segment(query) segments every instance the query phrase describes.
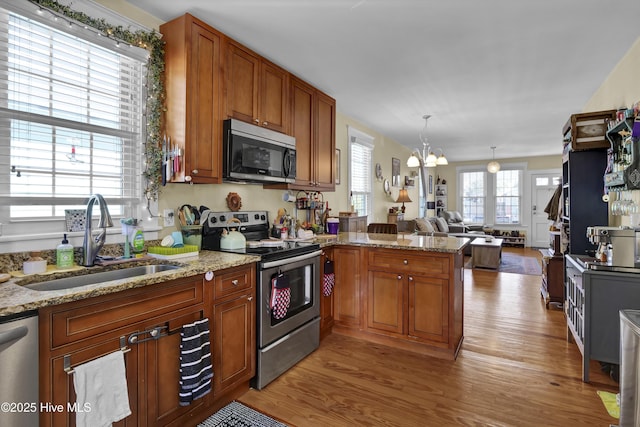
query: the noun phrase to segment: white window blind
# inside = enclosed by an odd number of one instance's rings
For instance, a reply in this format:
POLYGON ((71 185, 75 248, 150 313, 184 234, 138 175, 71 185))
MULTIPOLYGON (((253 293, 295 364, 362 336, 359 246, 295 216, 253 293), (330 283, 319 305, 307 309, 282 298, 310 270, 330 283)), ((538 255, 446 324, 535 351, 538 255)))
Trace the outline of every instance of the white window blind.
POLYGON ((77 35, 68 33, 4 9, 0 9, 0 206, 0 222, 9 222, 18 219, 47 219, 64 217, 64 209, 82 208, 89 195, 99 193, 105 197, 112 215, 127 215, 141 200, 142 142, 144 138, 143 115, 145 64, 139 59, 134 59, 119 52, 114 40, 114 50, 97 45, 77 35))
POLYGON ((521 220, 522 180, 522 170, 500 170, 496 175, 495 193, 496 219, 496 224, 519 224, 521 220))
POLYGON ((373 138, 354 129, 349 128, 350 148, 350 188, 351 202, 359 215, 365 215, 370 216, 372 212, 372 174, 373 138))

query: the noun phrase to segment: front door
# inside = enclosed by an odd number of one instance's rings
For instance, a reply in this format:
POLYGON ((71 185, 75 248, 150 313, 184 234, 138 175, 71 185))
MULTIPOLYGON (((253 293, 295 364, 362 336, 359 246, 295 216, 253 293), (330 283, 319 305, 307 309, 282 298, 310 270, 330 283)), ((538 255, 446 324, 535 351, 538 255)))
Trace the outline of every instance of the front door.
POLYGON ((531 205, 532 209, 531 216, 531 247, 535 247, 544 248, 549 246, 549 228, 552 223, 548 218, 548 214, 544 211, 561 181, 561 171, 556 172, 542 173, 533 173, 531 177, 531 190, 532 200, 531 205))

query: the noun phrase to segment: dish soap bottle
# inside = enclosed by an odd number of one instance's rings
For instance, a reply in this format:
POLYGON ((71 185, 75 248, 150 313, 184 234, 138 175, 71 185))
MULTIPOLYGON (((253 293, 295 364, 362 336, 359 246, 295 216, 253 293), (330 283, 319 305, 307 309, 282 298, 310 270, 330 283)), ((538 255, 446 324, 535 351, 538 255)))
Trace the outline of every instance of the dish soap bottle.
POLYGON ((73 267, 74 261, 74 247, 68 241, 65 233, 63 239, 57 247, 56 256, 56 265, 58 269, 65 269, 73 267))
POLYGON ((137 226, 133 229, 131 236, 131 244, 133 251, 136 255, 136 258, 140 256, 144 249, 144 233, 141 227, 137 226))

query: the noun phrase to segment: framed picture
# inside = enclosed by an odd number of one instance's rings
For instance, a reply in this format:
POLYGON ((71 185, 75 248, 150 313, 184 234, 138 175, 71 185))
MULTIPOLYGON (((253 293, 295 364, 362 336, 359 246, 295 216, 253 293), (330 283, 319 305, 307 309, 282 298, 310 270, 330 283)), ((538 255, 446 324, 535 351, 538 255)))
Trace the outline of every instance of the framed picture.
POLYGON ((428 192, 429 194, 433 194, 433 175, 429 174, 428 179, 428 192))
POLYGON ((392 186, 396 187, 400 187, 401 186, 400 177, 400 159, 396 158, 392 158, 392 186))
POLYGON ((335 184, 339 186, 341 179, 340 174, 341 154, 341 150, 336 148, 335 151, 335 184))

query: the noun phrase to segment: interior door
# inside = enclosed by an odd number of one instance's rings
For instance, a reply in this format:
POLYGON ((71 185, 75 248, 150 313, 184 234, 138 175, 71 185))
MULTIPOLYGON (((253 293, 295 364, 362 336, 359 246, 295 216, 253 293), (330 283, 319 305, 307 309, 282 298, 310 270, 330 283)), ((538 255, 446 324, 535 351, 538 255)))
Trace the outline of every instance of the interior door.
POLYGON ((548 214, 544 211, 561 181, 561 171, 546 173, 532 174, 531 179, 531 192, 532 198, 531 205, 532 209, 531 214, 531 247, 535 247, 544 248, 549 246, 549 227, 552 223, 548 218, 548 214))

